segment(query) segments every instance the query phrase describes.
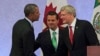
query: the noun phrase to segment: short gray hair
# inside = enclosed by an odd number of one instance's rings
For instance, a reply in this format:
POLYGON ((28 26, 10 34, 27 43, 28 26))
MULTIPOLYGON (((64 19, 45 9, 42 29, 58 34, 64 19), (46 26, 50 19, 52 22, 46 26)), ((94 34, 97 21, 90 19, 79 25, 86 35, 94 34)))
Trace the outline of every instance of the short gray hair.
POLYGON ((62 7, 61 10, 62 11, 67 11, 65 12, 70 13, 74 15, 75 18, 76 16, 76 11, 74 7, 70 5, 66 5, 62 7))
POLYGON ((26 17, 29 16, 30 13, 34 13, 35 12, 35 8, 38 7, 36 4, 27 4, 24 9, 24 13, 26 17))

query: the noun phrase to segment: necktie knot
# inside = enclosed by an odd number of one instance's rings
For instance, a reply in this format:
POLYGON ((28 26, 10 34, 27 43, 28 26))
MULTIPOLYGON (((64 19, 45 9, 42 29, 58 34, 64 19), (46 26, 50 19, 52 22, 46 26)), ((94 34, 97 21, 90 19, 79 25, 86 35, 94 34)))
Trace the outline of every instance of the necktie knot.
POLYGON ((56 35, 56 32, 55 31, 51 34, 56 35))
POLYGON ((72 29, 72 26, 69 26, 70 29, 72 29))

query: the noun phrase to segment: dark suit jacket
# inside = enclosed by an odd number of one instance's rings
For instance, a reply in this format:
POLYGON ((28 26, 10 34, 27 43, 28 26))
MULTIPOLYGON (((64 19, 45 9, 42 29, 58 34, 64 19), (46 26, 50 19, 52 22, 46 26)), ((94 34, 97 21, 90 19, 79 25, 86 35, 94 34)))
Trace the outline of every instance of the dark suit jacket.
POLYGON ((63 35, 63 31, 61 30, 59 30, 59 38, 58 47, 56 51, 55 50, 52 44, 51 38, 49 30, 46 31, 39 34, 37 40, 36 41, 38 45, 36 45, 38 46, 34 48, 36 49, 40 47, 42 49, 43 53, 44 56, 67 56, 68 55, 67 52, 68 54, 67 50, 68 52, 67 48, 64 43, 62 39, 62 38, 66 36, 63 35))
POLYGON ((73 39, 74 37, 73 41, 73 45, 71 45, 69 37, 69 31, 67 26, 65 29, 66 33, 66 37, 64 37, 64 40, 69 49, 70 55, 71 56, 86 56, 87 55, 86 52, 87 54, 86 50, 87 46, 94 45, 98 45, 99 43, 97 39, 97 37, 95 31, 90 23, 86 21, 82 20, 77 20, 76 22, 74 34, 73 39))
POLYGON ((11 51, 10 56, 34 56, 33 53, 34 42, 34 38, 35 38, 33 29, 30 24, 26 19, 21 19, 23 20, 18 20, 20 21, 16 22, 13 28, 12 37, 12 47, 11 51))

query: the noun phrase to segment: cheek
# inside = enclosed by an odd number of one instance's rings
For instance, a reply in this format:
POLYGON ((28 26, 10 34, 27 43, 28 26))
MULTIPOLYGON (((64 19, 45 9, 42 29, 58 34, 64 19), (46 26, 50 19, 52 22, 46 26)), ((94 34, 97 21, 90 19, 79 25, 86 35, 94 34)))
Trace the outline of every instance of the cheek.
POLYGON ((67 21, 67 18, 64 18, 63 21, 63 23, 67 23, 68 19, 67 21))
POLYGON ((35 17, 39 17, 39 15, 37 14, 35 14, 35 17))
POLYGON ((64 20, 67 20, 65 21, 69 20, 69 18, 67 15, 65 18, 64 16, 64 20))
POLYGON ((66 20, 67 22, 67 18, 63 18, 64 23, 66 20))
POLYGON ((65 20, 66 18, 66 16, 64 16, 63 15, 62 20, 65 20))
POLYGON ((53 26, 55 24, 52 22, 48 22, 48 24, 47 22, 48 26, 53 26))
POLYGON ((34 16, 37 17, 39 17, 39 15, 34 16))
POLYGON ((48 27, 51 23, 50 21, 47 21, 47 22, 48 27))

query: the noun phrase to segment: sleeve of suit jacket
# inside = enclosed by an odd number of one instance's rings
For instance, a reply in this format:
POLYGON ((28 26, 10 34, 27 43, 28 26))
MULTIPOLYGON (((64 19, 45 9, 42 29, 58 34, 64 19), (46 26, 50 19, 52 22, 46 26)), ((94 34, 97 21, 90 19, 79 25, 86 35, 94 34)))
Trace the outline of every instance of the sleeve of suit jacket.
POLYGON ((99 45, 99 43, 97 37, 97 36, 93 27, 92 24, 91 24, 88 22, 86 22, 85 27, 86 31, 85 29, 86 37, 88 38, 86 38, 88 42, 88 45, 99 45))
POLYGON ((30 56, 34 55, 33 54, 33 49, 34 45, 33 47, 34 43, 33 31, 29 30, 26 30, 26 32, 24 32, 22 36, 23 36, 23 42, 24 54, 30 56))

